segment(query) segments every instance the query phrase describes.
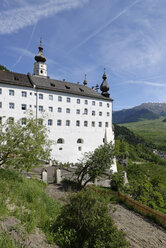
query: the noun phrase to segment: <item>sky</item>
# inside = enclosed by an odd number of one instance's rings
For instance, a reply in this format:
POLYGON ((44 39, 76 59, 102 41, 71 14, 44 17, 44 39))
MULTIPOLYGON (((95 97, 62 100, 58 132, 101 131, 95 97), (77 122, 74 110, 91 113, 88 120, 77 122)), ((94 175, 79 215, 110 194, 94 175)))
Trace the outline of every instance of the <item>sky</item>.
POLYGON ((102 84, 102 76, 105 68, 107 76, 107 81, 110 86, 110 95, 114 100, 113 106, 114 110, 119 110, 133 107, 145 102, 166 102, 166 0, 0 0, 0 64, 6 66, 9 70, 20 73, 33 73, 34 56, 38 53, 38 48, 41 37, 46 59, 48 75, 51 78, 77 83, 78 82, 83 83, 86 74, 89 87, 102 84))

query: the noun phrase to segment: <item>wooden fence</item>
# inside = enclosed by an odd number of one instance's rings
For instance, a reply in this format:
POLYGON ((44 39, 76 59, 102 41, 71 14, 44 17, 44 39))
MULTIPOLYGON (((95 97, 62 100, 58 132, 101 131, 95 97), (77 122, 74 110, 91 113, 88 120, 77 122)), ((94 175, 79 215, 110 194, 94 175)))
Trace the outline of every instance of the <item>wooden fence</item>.
MULTIPOLYGON (((166 215, 163 214, 158 212, 159 211, 153 210, 153 209, 138 202, 134 200, 128 196, 123 194, 119 192, 109 191, 104 191, 104 194, 112 194, 118 197, 118 199, 122 200, 122 202, 123 202, 127 205, 134 208, 135 210, 144 216, 146 216, 150 217, 155 220, 155 221, 159 223, 164 227, 166 228, 166 215)), ((100 190, 99 192, 97 189, 90 185, 88 185, 89 188, 96 192, 100 194, 100 190)))

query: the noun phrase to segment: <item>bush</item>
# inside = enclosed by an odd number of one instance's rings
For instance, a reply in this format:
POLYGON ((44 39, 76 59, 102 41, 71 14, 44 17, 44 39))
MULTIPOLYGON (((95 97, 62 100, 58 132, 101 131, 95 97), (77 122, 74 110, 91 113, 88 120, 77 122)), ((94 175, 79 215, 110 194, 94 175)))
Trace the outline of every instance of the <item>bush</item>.
POLYGON ((55 236, 55 240, 58 245, 62 248, 108 248, 124 248, 129 246, 125 239, 124 233, 120 231, 115 227, 112 219, 108 214, 108 209, 106 203, 102 202, 100 198, 93 192, 88 190, 84 190, 72 196, 68 199, 68 203, 64 206, 61 213, 53 226, 53 231, 55 236))

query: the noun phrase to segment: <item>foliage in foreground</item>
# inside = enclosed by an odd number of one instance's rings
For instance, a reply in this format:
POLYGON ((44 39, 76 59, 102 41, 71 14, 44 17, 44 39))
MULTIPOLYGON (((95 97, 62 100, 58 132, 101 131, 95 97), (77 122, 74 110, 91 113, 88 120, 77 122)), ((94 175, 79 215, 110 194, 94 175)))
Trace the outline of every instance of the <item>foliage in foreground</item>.
POLYGON ((24 169, 29 170, 33 165, 37 165, 41 163, 41 160, 48 160, 50 153, 50 147, 51 143, 48 138, 46 131, 46 127, 40 124, 37 125, 36 120, 32 117, 26 118, 26 124, 24 125, 21 124, 21 120, 14 123, 9 120, 2 124, 0 124, 0 166, 12 167, 20 170, 24 169))
POLYGON ((7 170, 0 169, 0 216, 14 216, 22 221, 20 222, 25 225, 26 229, 30 232, 36 227, 38 227, 42 229, 50 240, 52 239, 50 230, 50 226, 55 220, 60 211, 60 204, 46 194, 45 191, 46 184, 37 180, 31 179, 27 179, 23 177, 16 172, 7 170))
POLYGON ((5 233, 1 232, 3 233, 0 233, 0 247, 3 248, 22 248, 18 245, 15 245, 13 242, 10 238, 10 236, 5 233))
POLYGON ((113 143, 107 143, 105 144, 100 146, 93 151, 85 154, 83 159, 77 164, 77 168, 75 172, 76 178, 76 180, 80 188, 84 188, 87 184, 89 182, 94 182, 96 178, 102 175, 104 171, 110 167, 113 161, 114 155, 114 148, 112 144, 113 143))
POLYGON ((61 213, 57 219, 53 227, 54 228, 55 238, 56 243, 62 248, 102 248, 127 248, 128 244, 125 239, 124 233, 122 231, 118 231, 113 222, 111 218, 108 214, 108 208, 106 204, 100 200, 96 194, 89 190, 82 190, 68 199, 68 203, 63 207, 61 213))

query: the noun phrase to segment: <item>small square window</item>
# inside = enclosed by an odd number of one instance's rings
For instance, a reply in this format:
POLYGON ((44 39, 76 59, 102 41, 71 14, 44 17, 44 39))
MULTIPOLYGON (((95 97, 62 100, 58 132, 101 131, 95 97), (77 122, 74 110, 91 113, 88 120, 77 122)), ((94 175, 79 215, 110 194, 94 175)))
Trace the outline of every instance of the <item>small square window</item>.
POLYGON ((62 102, 62 96, 58 96, 58 101, 61 102, 62 102))
POLYGON ((71 102, 71 100, 68 96, 66 100, 67 102, 71 102))
POLYGON ((57 126, 61 126, 62 125, 62 121, 61 120, 57 120, 57 126))
POLYGON ((107 116, 110 116, 110 114, 111 113, 107 112, 107 116))
POLYGON ((88 104, 88 100, 86 100, 83 102, 87 105, 88 104))
POLYGON ((62 112, 62 108, 60 107, 58 107, 58 112, 61 113, 62 112))
POLYGON ((32 108, 32 105, 29 105, 29 108, 32 108))
POLYGON ((2 102, 0 102, 0 108, 2 108, 2 102))
POLYGON ((102 112, 100 110, 99 115, 100 116, 102 116, 102 112))
POLYGON ((84 121, 84 126, 87 127, 88 125, 88 121, 84 121))
POLYGON ((49 100, 53 100, 53 95, 49 95, 49 100))
POLYGON ((88 109, 85 108, 84 111, 84 115, 87 115, 88 113, 88 109))
POLYGON ((43 94, 40 93, 39 95, 39 99, 43 99, 43 94))
POLYGON ((108 102, 107 105, 108 109, 110 106, 110 104, 108 102))
POLYGON ((95 116, 95 111, 93 110, 92 112, 92 116, 95 116))
POLYGON ((70 113, 70 109, 68 108, 66 108, 66 113, 70 113))
POLYGON ((10 109, 14 109, 14 103, 9 103, 9 107, 10 109))
POLYGON ((80 121, 78 119, 76 122, 76 126, 80 126, 80 121))
POLYGON ((102 106, 102 102, 99 102, 99 106, 102 106))
POLYGON ((2 88, 0 88, 0 94, 2 94, 2 88))
POLYGON ((14 90, 9 90, 9 94, 10 96, 14 96, 14 90))
POLYGON ((92 124, 92 127, 95 127, 95 122, 93 120, 91 124, 92 124))
POLYGON ((26 125, 26 118, 22 118, 21 120, 21 124, 24 125, 26 125))
POLYGON ((70 126, 70 120, 66 120, 66 126, 70 126))
POLYGON ((43 111, 43 106, 39 105, 39 111, 43 111))
POLYGON ((26 104, 22 104, 21 107, 22 110, 26 110, 27 109, 27 105, 26 104))
POLYGON ((80 114, 80 109, 77 109, 76 112, 76 114, 80 114))
POLYGON ((22 91, 22 97, 27 97, 27 92, 26 91, 22 91))
POLYGON ((48 119, 48 126, 52 126, 53 124, 53 120, 52 119, 48 119))
POLYGON ((92 105, 95 105, 95 101, 92 101, 92 105))
POLYGON ((99 122, 99 127, 102 127, 102 122, 99 122))
POLYGON ((77 104, 80 104, 80 99, 77 99, 77 104))
POLYGON ((108 127, 108 122, 105 122, 105 127, 108 127))
POLYGON ((9 125, 10 124, 14 124, 14 117, 9 117, 8 120, 9 125))
POLYGON ((53 112, 53 107, 51 106, 49 106, 49 112, 53 112))

